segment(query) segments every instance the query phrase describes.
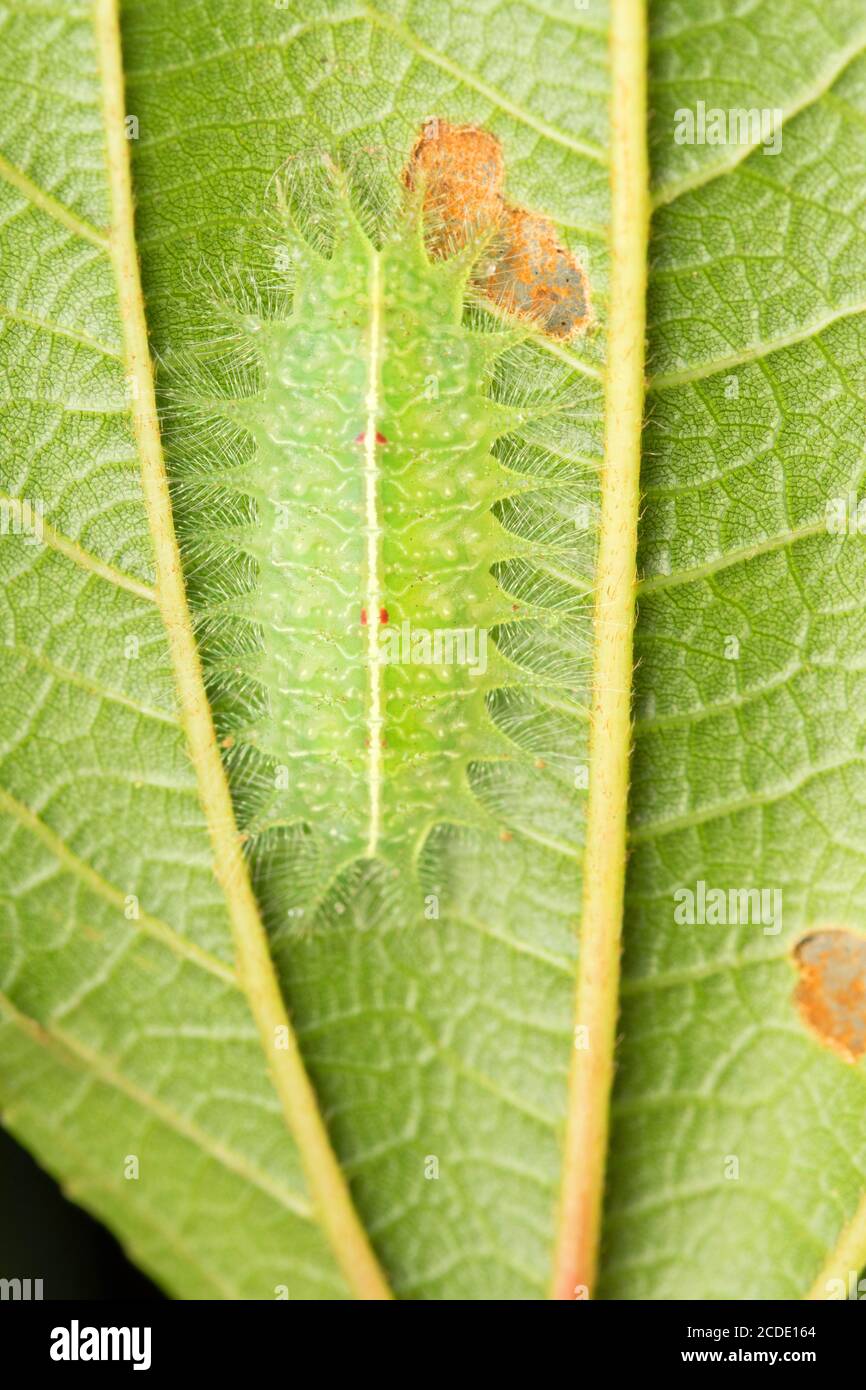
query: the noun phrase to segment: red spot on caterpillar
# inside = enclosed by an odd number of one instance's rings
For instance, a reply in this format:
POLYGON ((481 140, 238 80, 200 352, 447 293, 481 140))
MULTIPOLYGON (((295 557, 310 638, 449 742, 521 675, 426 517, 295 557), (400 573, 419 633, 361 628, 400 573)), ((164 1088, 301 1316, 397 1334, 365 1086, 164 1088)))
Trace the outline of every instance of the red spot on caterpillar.
POLYGON ((387 608, 383 606, 380 608, 379 617, 379 621, 381 625, 387 625, 389 622, 389 614, 387 608))
POLYGON ((361 607, 360 619, 361 625, 367 625, 367 612, 365 607, 361 607))
POLYGON ((489 132, 472 125, 458 125, 436 118, 425 122, 402 177, 409 190, 422 185, 430 253, 440 258, 454 254, 474 239, 487 238, 487 264, 477 269, 476 281, 483 294, 508 313, 536 324, 551 338, 567 339, 586 328, 591 318, 588 277, 576 257, 561 244, 553 221, 509 202, 504 196, 505 168, 500 141, 489 132))
MULTIPOLYGON (((387 443, 387 439, 381 432, 377 431, 375 435, 375 443, 378 445, 383 445, 387 443)), ((364 444, 366 440, 366 432, 362 431, 356 436, 355 441, 356 444, 364 444)))

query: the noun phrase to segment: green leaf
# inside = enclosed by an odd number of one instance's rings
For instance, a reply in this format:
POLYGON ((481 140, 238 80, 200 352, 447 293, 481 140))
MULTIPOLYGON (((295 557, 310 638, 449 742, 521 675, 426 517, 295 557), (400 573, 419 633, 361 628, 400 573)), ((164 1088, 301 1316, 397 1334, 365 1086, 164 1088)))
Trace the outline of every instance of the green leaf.
POLYGON ((122 47, 115 0, 0 0, 0 575, 0 1100, 6 1125, 175 1298, 515 1298, 619 1298, 822 1298, 866 1261, 862 1030, 863 539, 827 528, 827 500, 857 498, 864 450, 866 31, 855 0, 826 0, 820 14, 783 1, 653 4, 647 55, 642 0, 570 4, 309 0, 122 0, 122 47), (592 322, 577 334, 514 312, 524 285, 506 260, 486 272, 494 299, 477 291, 483 256, 442 196, 434 217, 412 154, 432 119, 495 136, 505 166, 488 203, 549 249, 592 322), (698 106, 782 111, 761 146, 676 143, 678 113, 698 106), (377 665, 377 645, 404 629, 484 632, 486 661, 408 659, 405 645, 377 665), (686 923, 677 908, 713 890, 768 893, 765 921, 686 923))
POLYGON ((866 155, 866 29, 859 6, 839 2, 822 7, 820 19, 803 7, 770 2, 741 17, 733 5, 698 27, 698 7, 657 6, 653 36, 652 139, 657 204, 650 255, 648 420, 644 448, 628 916, 602 1292, 611 1297, 766 1299, 828 1296, 827 1280, 857 1274, 866 1253, 864 1071, 807 1032, 795 1003, 791 945, 812 930, 863 929, 863 596, 866 573, 862 537, 828 534, 827 502, 861 491, 866 420, 863 360, 866 275, 862 172, 866 155), (700 100, 717 107, 753 107, 784 112, 780 153, 673 144, 671 112, 700 100), (782 895, 778 926, 676 926, 671 894, 700 882, 722 888, 777 890, 782 895))

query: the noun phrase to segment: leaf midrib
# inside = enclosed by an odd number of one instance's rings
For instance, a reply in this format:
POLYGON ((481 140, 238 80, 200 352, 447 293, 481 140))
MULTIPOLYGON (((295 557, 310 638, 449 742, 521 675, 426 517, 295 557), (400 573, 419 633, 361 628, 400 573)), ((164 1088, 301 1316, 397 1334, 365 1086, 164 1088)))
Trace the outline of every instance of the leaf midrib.
POLYGON ((583 876, 579 957, 574 1024, 587 1030, 588 1048, 572 1051, 556 1252, 551 1295, 561 1301, 591 1294, 596 1280, 609 1126, 617 1013, 626 856, 633 650, 636 597, 637 526, 645 386, 644 371, 649 225, 649 168, 647 138, 647 20, 645 0, 613 0, 611 15, 611 285, 605 383, 605 436, 594 621, 595 650, 590 738, 590 780, 583 876))
POLYGON ((128 377, 134 384, 130 409, 141 463, 144 498, 154 550, 159 604, 166 630, 187 743, 215 856, 214 872, 222 890, 231 923, 239 971, 287 1126, 295 1138, 319 1221, 348 1284, 361 1299, 390 1299, 390 1290, 354 1208, 345 1176, 334 1152, 290 1022, 243 857, 231 799, 216 739, 187 601, 162 448, 136 244, 129 147, 124 128, 124 86, 118 0, 95 0, 94 25, 100 72, 112 223, 109 248, 116 281, 128 377))

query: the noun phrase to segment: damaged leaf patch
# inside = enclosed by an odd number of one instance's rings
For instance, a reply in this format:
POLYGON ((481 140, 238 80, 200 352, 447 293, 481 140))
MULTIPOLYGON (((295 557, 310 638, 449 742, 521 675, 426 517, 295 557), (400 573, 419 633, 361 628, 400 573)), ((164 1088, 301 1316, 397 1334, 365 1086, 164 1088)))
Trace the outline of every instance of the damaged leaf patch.
POLYGON ((471 125, 458 125, 436 118, 426 121, 403 175, 408 188, 422 187, 428 227, 428 245, 434 256, 447 257, 462 249, 473 239, 489 236, 489 255, 479 266, 477 280, 482 292, 504 312, 537 325, 550 337, 566 340, 585 330, 590 320, 590 297, 587 276, 574 255, 561 245, 553 221, 507 202, 504 196, 505 168, 501 144, 493 134, 471 125))
POLYGON ((844 929, 828 929, 811 933, 799 942, 793 953, 800 976, 794 998, 803 1021, 822 1043, 851 1063, 857 1062, 866 1050, 866 940, 844 929))

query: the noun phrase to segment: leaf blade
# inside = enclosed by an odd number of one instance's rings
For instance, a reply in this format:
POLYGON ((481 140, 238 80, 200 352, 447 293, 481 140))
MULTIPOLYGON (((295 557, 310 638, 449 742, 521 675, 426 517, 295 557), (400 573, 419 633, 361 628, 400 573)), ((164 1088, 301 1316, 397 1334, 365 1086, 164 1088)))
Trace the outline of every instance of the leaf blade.
MULTIPOLYGON (((801 53, 785 81, 758 42, 746 63, 725 48, 720 70, 751 96, 743 105, 785 110, 781 152, 770 158, 754 147, 719 149, 673 144, 672 111, 712 92, 712 78, 700 79, 702 35, 693 12, 679 34, 661 35, 655 55, 657 172, 671 195, 655 214, 650 309, 651 394, 645 456, 635 744, 621 1049, 613 1135, 604 1293, 611 1297, 802 1298, 813 1283, 857 1209, 865 1181, 855 1116, 862 1111, 862 1072, 833 1056, 805 1031, 795 1005, 796 975, 790 948, 803 933, 833 925, 863 929, 856 893, 859 783, 857 594, 863 558, 854 538, 838 542, 827 532, 825 503, 859 484, 864 420, 859 382, 863 254, 856 195, 843 170, 860 166, 858 118, 836 105, 841 90, 863 103, 857 7, 833 5, 820 34, 804 11, 791 9, 787 38, 801 53), (674 892, 709 889, 780 891, 779 924, 752 918, 676 924, 674 892), (847 255, 832 233, 846 227, 847 255)), ((762 5, 755 36, 779 22, 781 7, 762 5)))

